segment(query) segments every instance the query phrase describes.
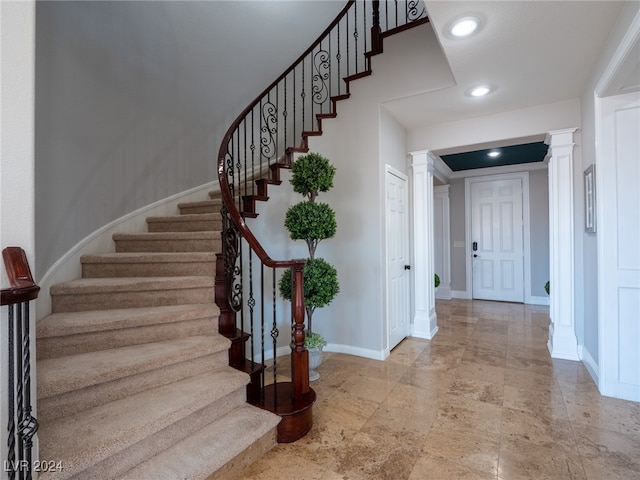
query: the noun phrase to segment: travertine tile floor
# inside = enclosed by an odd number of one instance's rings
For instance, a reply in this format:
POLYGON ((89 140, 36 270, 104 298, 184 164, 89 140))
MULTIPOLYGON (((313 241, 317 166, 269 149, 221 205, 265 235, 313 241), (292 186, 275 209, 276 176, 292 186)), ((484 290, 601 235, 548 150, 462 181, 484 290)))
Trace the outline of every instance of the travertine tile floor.
POLYGON ((318 398, 314 410, 314 427, 307 436, 292 444, 280 444, 244 472, 240 479, 262 480, 287 479, 352 480, 375 479, 404 480, 494 479, 605 480, 640 479, 640 404, 601 396, 582 363, 551 359, 547 347, 549 317, 548 308, 496 302, 452 300, 437 302, 439 332, 432 341, 409 338, 396 347, 384 362, 335 353, 325 353, 325 359, 319 370, 322 379, 312 384, 318 398))

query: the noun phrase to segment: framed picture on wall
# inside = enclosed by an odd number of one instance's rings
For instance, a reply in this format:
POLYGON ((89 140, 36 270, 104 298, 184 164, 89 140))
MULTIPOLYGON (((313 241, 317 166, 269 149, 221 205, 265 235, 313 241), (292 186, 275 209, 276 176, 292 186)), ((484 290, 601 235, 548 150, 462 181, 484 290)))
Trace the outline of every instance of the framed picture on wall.
POLYGON ((596 195, 595 172, 595 165, 592 164, 585 170, 584 175, 585 197, 585 229, 587 233, 596 233, 596 195))

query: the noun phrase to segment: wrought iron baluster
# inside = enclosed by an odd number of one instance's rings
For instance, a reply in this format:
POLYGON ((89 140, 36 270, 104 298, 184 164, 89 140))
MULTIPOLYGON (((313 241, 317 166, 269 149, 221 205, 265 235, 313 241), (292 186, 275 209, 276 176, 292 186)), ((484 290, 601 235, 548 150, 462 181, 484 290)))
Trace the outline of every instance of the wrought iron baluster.
POLYGON ((16 479, 16 450, 15 411, 15 316, 14 305, 9 305, 8 308, 8 390, 8 421, 7 430, 8 434, 7 441, 8 453, 7 451, 8 475, 11 480, 16 479))
POLYGON ((277 340, 279 335, 279 331, 277 327, 276 298, 276 269, 272 267, 272 327, 271 334, 273 346, 273 372, 274 394, 274 405, 277 409, 278 402, 277 395, 277 340))

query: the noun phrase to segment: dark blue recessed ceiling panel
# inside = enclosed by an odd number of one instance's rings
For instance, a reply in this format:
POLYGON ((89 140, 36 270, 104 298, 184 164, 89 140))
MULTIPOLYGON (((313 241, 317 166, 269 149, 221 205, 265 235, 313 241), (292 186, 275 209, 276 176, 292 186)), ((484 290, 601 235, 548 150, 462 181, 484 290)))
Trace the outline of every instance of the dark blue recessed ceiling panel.
POLYGON ((482 168, 538 162, 542 162, 547 154, 548 146, 543 142, 530 143, 475 151, 439 156, 453 172, 482 168), (490 156, 489 152, 499 152, 497 156, 490 156))

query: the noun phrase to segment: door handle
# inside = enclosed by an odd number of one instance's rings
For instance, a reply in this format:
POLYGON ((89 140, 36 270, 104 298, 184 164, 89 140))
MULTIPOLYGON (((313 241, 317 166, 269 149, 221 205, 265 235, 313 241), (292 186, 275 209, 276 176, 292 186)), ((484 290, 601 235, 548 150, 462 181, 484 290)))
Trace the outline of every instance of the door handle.
POLYGON ((474 259, 475 258, 480 256, 476 254, 473 254, 474 259))
POLYGON ((410 270, 411 269, 410 265, 404 265, 404 269, 406 270, 410 270))

